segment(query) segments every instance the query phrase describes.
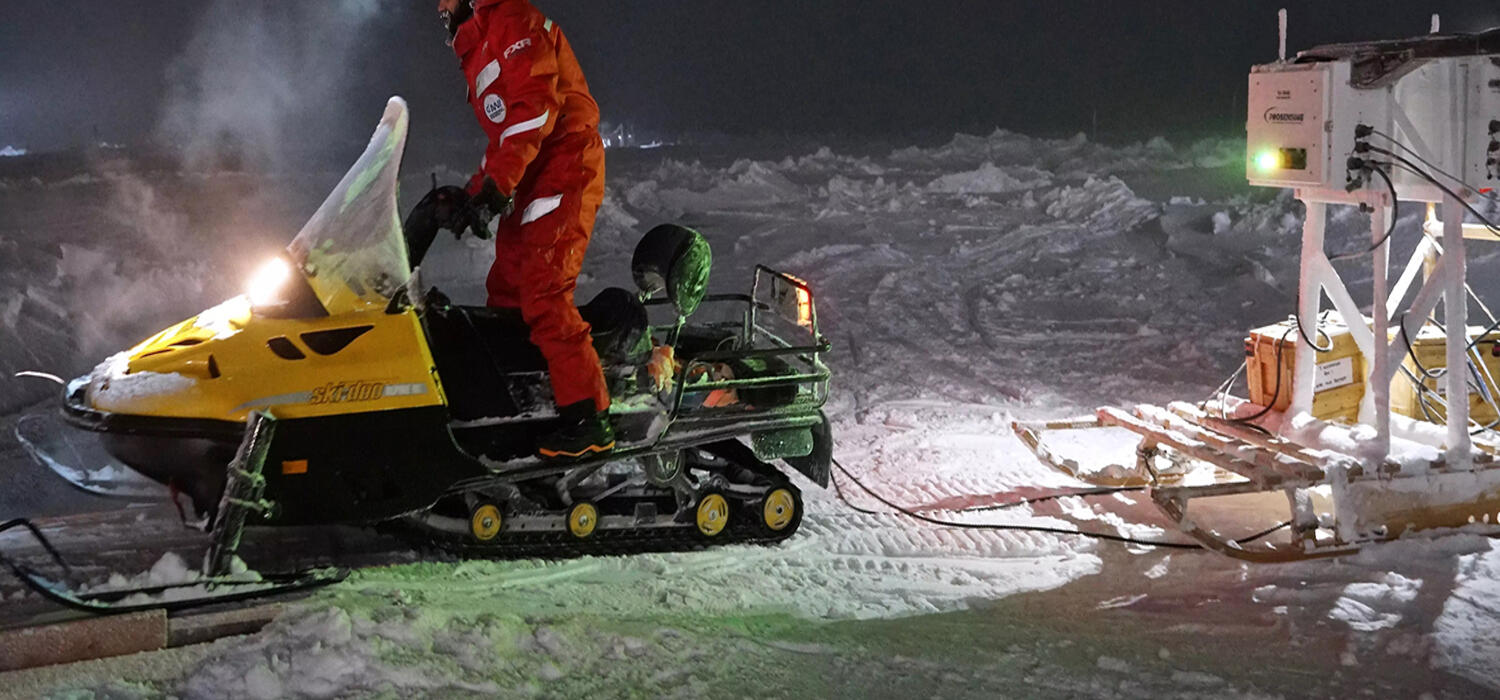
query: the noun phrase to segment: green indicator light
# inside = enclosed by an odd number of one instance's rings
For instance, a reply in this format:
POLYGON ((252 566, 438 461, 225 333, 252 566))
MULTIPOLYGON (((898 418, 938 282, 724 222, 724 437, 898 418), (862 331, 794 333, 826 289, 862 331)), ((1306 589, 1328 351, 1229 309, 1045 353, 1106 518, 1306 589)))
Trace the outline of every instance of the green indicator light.
POLYGON ((1256 166, 1262 171, 1271 171, 1280 169, 1282 164, 1282 157, 1277 151, 1265 151, 1258 155, 1255 160, 1256 166))

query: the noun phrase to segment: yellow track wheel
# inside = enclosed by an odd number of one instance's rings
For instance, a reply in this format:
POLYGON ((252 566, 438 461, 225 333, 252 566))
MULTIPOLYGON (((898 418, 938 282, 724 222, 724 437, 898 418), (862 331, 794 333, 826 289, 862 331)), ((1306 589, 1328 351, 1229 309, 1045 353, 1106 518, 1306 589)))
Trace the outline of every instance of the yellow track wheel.
POLYGON ((774 490, 765 498, 763 506, 763 521, 766 527, 775 532, 779 532, 787 528, 794 520, 797 513, 797 504, 796 499, 790 491, 784 488, 774 490))
POLYGON ((498 506, 486 503, 475 508, 471 516, 471 534, 476 541, 487 542, 494 540, 500 533, 503 525, 503 516, 498 506))
POLYGON ((588 538, 595 532, 598 522, 598 514, 597 509, 592 503, 578 503, 572 509, 568 517, 568 527, 571 534, 580 539, 588 538))
POLYGON ((696 517, 697 527, 702 534, 708 537, 714 537, 722 533, 728 524, 729 516, 729 504, 722 494, 710 493, 702 498, 697 508, 696 517))

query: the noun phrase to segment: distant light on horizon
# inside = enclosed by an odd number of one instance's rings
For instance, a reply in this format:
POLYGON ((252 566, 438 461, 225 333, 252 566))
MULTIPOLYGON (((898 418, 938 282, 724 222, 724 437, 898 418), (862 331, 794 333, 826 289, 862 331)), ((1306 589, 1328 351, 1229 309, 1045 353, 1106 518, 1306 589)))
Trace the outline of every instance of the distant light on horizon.
POLYGON ((0 148, 0 157, 18 157, 27 155, 29 150, 8 145, 7 145, 0 148))

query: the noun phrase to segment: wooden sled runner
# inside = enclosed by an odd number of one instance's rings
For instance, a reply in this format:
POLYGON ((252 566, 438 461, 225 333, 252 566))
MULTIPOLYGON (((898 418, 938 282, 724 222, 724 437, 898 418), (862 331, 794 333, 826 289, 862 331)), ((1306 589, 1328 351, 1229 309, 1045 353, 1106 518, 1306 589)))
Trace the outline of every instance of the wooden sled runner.
MULTIPOLYGON (((1414 532, 1463 528, 1485 534, 1500 534, 1500 459, 1483 447, 1474 448, 1471 467, 1453 467, 1437 447, 1410 443, 1401 460, 1386 456, 1375 469, 1366 468, 1367 459, 1325 446, 1312 446, 1275 435, 1260 424, 1273 425, 1284 417, 1275 413, 1252 423, 1218 417, 1217 409, 1176 402, 1167 407, 1141 405, 1130 411, 1104 407, 1093 419, 1013 423, 1013 430, 1041 461, 1073 477, 1101 487, 1147 487, 1156 506, 1184 532, 1209 549, 1239 559, 1260 563, 1278 563, 1355 553, 1365 544, 1391 540, 1414 532), (1213 509, 1213 499, 1240 495, 1278 492, 1286 495, 1290 525, 1285 536, 1269 538, 1251 547, 1196 522, 1194 506, 1213 509), (1107 428, 1124 429, 1140 437, 1133 465, 1111 465, 1099 479, 1047 444, 1047 432, 1107 428), (1438 456, 1429 460, 1414 455, 1423 451, 1438 456)), ((1332 432, 1336 438, 1353 432, 1355 427, 1316 422, 1299 432, 1332 432)))

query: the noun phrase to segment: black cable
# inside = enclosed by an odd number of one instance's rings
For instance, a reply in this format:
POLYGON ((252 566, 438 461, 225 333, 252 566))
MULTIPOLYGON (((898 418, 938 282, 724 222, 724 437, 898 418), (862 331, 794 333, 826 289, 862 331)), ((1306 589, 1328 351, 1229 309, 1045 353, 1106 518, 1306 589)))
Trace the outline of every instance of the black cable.
POLYGON ((1281 530, 1289 527, 1294 523, 1291 519, 1263 531, 1240 539, 1234 540, 1234 544, 1243 545, 1249 544, 1264 538, 1281 530))
MULTIPOLYGON (((1479 376, 1475 364, 1469 356, 1477 347, 1479 342, 1487 335, 1500 327, 1500 320, 1497 320, 1483 332, 1467 343, 1464 352, 1466 360, 1465 365, 1468 370, 1473 381, 1469 386, 1477 392, 1484 384, 1483 378, 1479 376)), ((1400 326, 1400 331, 1408 351, 1408 355, 1421 373, 1423 377, 1436 381, 1444 378, 1450 369, 1446 367, 1429 370, 1425 369, 1415 354, 1414 347, 1409 335, 1406 331, 1404 323, 1405 313, 1400 326)), ((1446 329, 1434 319, 1429 317, 1427 321, 1446 334, 1446 329)))
POLYGON ((1372 171, 1381 177, 1387 185, 1392 198, 1392 213, 1387 232, 1367 249, 1363 251, 1335 256, 1328 258, 1331 262, 1348 260, 1358 258, 1376 252, 1390 240, 1395 232, 1400 213, 1399 202, 1397 191, 1389 175, 1377 167, 1369 167, 1368 170, 1372 171))
MULTIPOLYGON (((1425 385, 1424 381, 1403 366, 1401 370, 1415 388, 1417 403, 1428 422, 1437 423, 1445 422, 1435 415, 1426 395, 1434 391, 1425 385)), ((1408 351, 1408 356, 1416 367, 1422 378, 1436 382, 1444 378, 1448 371, 1446 367, 1433 370, 1426 369, 1415 353, 1414 346, 1406 329, 1403 319, 1399 326, 1399 332, 1408 351)), ((1469 431, 1470 435, 1478 435, 1500 427, 1500 417, 1487 424, 1475 424, 1477 428, 1469 431)), ((1499 320, 1478 337, 1482 338, 1494 329, 1500 328, 1499 320)), ((1476 347, 1478 339, 1467 344, 1465 356, 1476 347)), ((1475 377, 1477 383, 1483 384, 1482 378, 1475 377)), ((1477 374, 1477 370, 1470 366, 1471 373, 1477 374)))
POLYGON ((1246 373, 1248 363, 1240 363, 1233 373, 1212 392, 1204 401, 1199 404, 1200 409, 1206 407, 1207 403, 1216 398, 1220 400, 1220 418, 1227 418, 1227 415, 1223 413, 1223 401, 1230 393, 1241 374, 1246 373))
POLYGON ((1136 487, 1108 487, 1056 493, 1006 503, 982 506, 976 506, 959 509, 926 509, 916 512, 949 512, 958 514, 981 512, 990 512, 1015 508, 1074 497, 1087 497, 1147 491, 1147 487, 1140 486, 1136 487))
POLYGON ((1329 340, 1326 348, 1318 345, 1307 335, 1299 312, 1292 315, 1295 321, 1296 329, 1304 342, 1319 354, 1324 354, 1333 351, 1334 342, 1329 334, 1323 331, 1318 327, 1314 329, 1316 335, 1321 335, 1329 340))
MULTIPOLYGON (((1393 137, 1371 127, 1370 133, 1378 135, 1409 154, 1434 172, 1445 176, 1454 182, 1466 188, 1473 189, 1470 185, 1461 178, 1435 165, 1414 150, 1393 137)), ((1478 195, 1494 200, 1497 196, 1492 193, 1480 192, 1476 191, 1478 195)))
POLYGON ((1416 398, 1418 405, 1427 421, 1431 423, 1438 424, 1443 422, 1441 418, 1437 416, 1428 398, 1427 389, 1416 376, 1403 366, 1401 369, 1408 379, 1415 384, 1418 388, 1416 392, 1416 398))
MULTIPOLYGON (((876 500, 900 514, 916 520, 939 526, 959 529, 1027 532, 1076 536, 1120 543, 1183 550, 1200 550, 1205 548, 1200 544, 1138 540, 1134 538, 1109 534, 1040 526, 964 523, 935 519, 899 506, 872 490, 846 469, 838 460, 834 459, 832 463, 843 475, 876 500)), ((846 497, 838 480, 834 477, 832 481, 838 496, 848 507, 864 515, 889 515, 857 506, 846 497)), ((1264 537, 1290 525, 1289 521, 1274 528, 1236 543, 1247 543, 1264 537)))
POLYGON ((1496 320, 1482 332, 1469 342, 1466 352, 1474 350, 1478 345, 1482 341, 1489 335, 1497 330, 1500 330, 1500 320, 1496 320))
MULTIPOLYGON (((1271 400, 1258 412, 1252 416, 1241 418, 1224 418, 1226 421, 1244 426, 1251 426, 1263 430, 1258 426, 1254 426, 1252 422, 1262 418, 1272 412, 1279 399, 1282 388, 1282 369, 1283 352, 1286 340, 1292 334, 1289 328, 1277 342, 1275 357, 1276 373, 1276 379, 1271 400)), ((1300 321, 1297 328, 1300 332, 1300 321)), ((1332 341, 1330 336, 1330 350, 1332 341)))
MULTIPOLYGON (((1084 497, 1148 491, 1148 487, 1112 487, 1052 494, 998 505, 982 506, 946 511, 956 513, 990 512, 1009 509, 1072 497, 1084 497)), ((1272 534, 1291 525, 1293 521, 1289 520, 1259 533, 1234 541, 1238 544, 1249 544, 1272 534)))
POLYGON ((1446 185, 1404 157, 1387 149, 1371 146, 1370 151, 1392 157, 1407 170, 1419 176, 1441 190, 1459 203, 1479 220, 1490 231, 1500 236, 1500 229, 1483 214, 1476 209, 1463 198, 1446 185))
POLYGON ((1408 355, 1421 374, 1421 379, 1403 364, 1398 368, 1402 373, 1415 388, 1415 397, 1418 405, 1428 422, 1435 423, 1440 423, 1441 419, 1436 416, 1433 407, 1429 401, 1428 394, 1433 392, 1424 384, 1424 378, 1437 381, 1447 369, 1442 367, 1443 372, 1434 370, 1430 372, 1424 367, 1416 356, 1409 335, 1405 330, 1403 314, 1403 321, 1399 326, 1400 334, 1408 350, 1408 355))
MULTIPOLYGON (((29 531, 51 557, 67 574, 71 575, 71 568, 63 558, 61 554, 39 528, 28 519, 18 518, 0 524, 0 533, 17 528, 22 528, 29 531)), ((14 569, 15 565, 0 553, 0 562, 14 569)))
MULTIPOLYGON (((1500 235, 1500 229, 1483 214, 1438 179, 1401 155, 1386 149, 1370 146, 1367 150, 1389 156, 1405 169, 1429 182, 1459 203, 1491 232, 1500 235)), ((1436 381, 1446 375, 1450 368, 1444 368, 1440 371, 1430 371, 1423 367, 1414 350, 1413 344, 1406 330, 1403 318, 1401 325, 1401 335, 1407 347, 1409 356, 1417 367, 1423 378, 1436 381)), ((1372 129, 1371 133, 1376 133, 1412 155, 1433 170, 1470 189, 1467 183, 1435 166, 1417 153, 1389 136, 1372 129)), ((1432 412, 1424 394, 1429 390, 1423 381, 1408 374, 1416 387, 1418 404, 1427 418, 1433 420, 1432 412)), ((1473 375, 1479 374, 1467 361, 1469 353, 1473 352, 1480 341, 1500 326, 1500 320, 1495 320, 1485 331, 1466 343, 1465 351, 1466 363, 1473 375)), ((1500 427, 1500 417, 1496 420, 1470 431, 1471 436, 1500 427)), ((1377 167, 1366 167, 1384 176, 1389 187, 1391 180, 1377 167)), ((1479 389, 1484 390, 1483 377, 1474 376, 1479 389)))
POLYGON ((1436 381, 1441 379, 1446 375, 1447 367, 1429 371, 1421 362, 1415 352, 1414 346, 1406 329, 1404 321, 1406 314, 1402 314, 1402 319, 1398 326, 1402 338, 1407 348, 1409 357, 1423 378, 1436 381))
MULTIPOLYGON (((1197 405, 1200 410, 1206 411, 1208 402, 1217 396, 1218 402, 1219 418, 1227 422, 1237 423, 1243 427, 1270 436, 1270 431, 1250 421, 1261 416, 1254 416, 1243 419, 1235 419, 1228 416, 1225 405, 1236 380, 1242 373, 1247 374, 1248 362, 1239 365, 1235 371, 1225 382, 1221 384, 1209 398, 1197 405)), ((1272 398, 1268 405, 1272 407, 1276 404, 1281 390, 1279 365, 1281 349, 1279 345, 1277 361, 1278 365, 1277 378, 1272 398)), ((1282 342, 1286 341, 1284 335, 1282 342)))

